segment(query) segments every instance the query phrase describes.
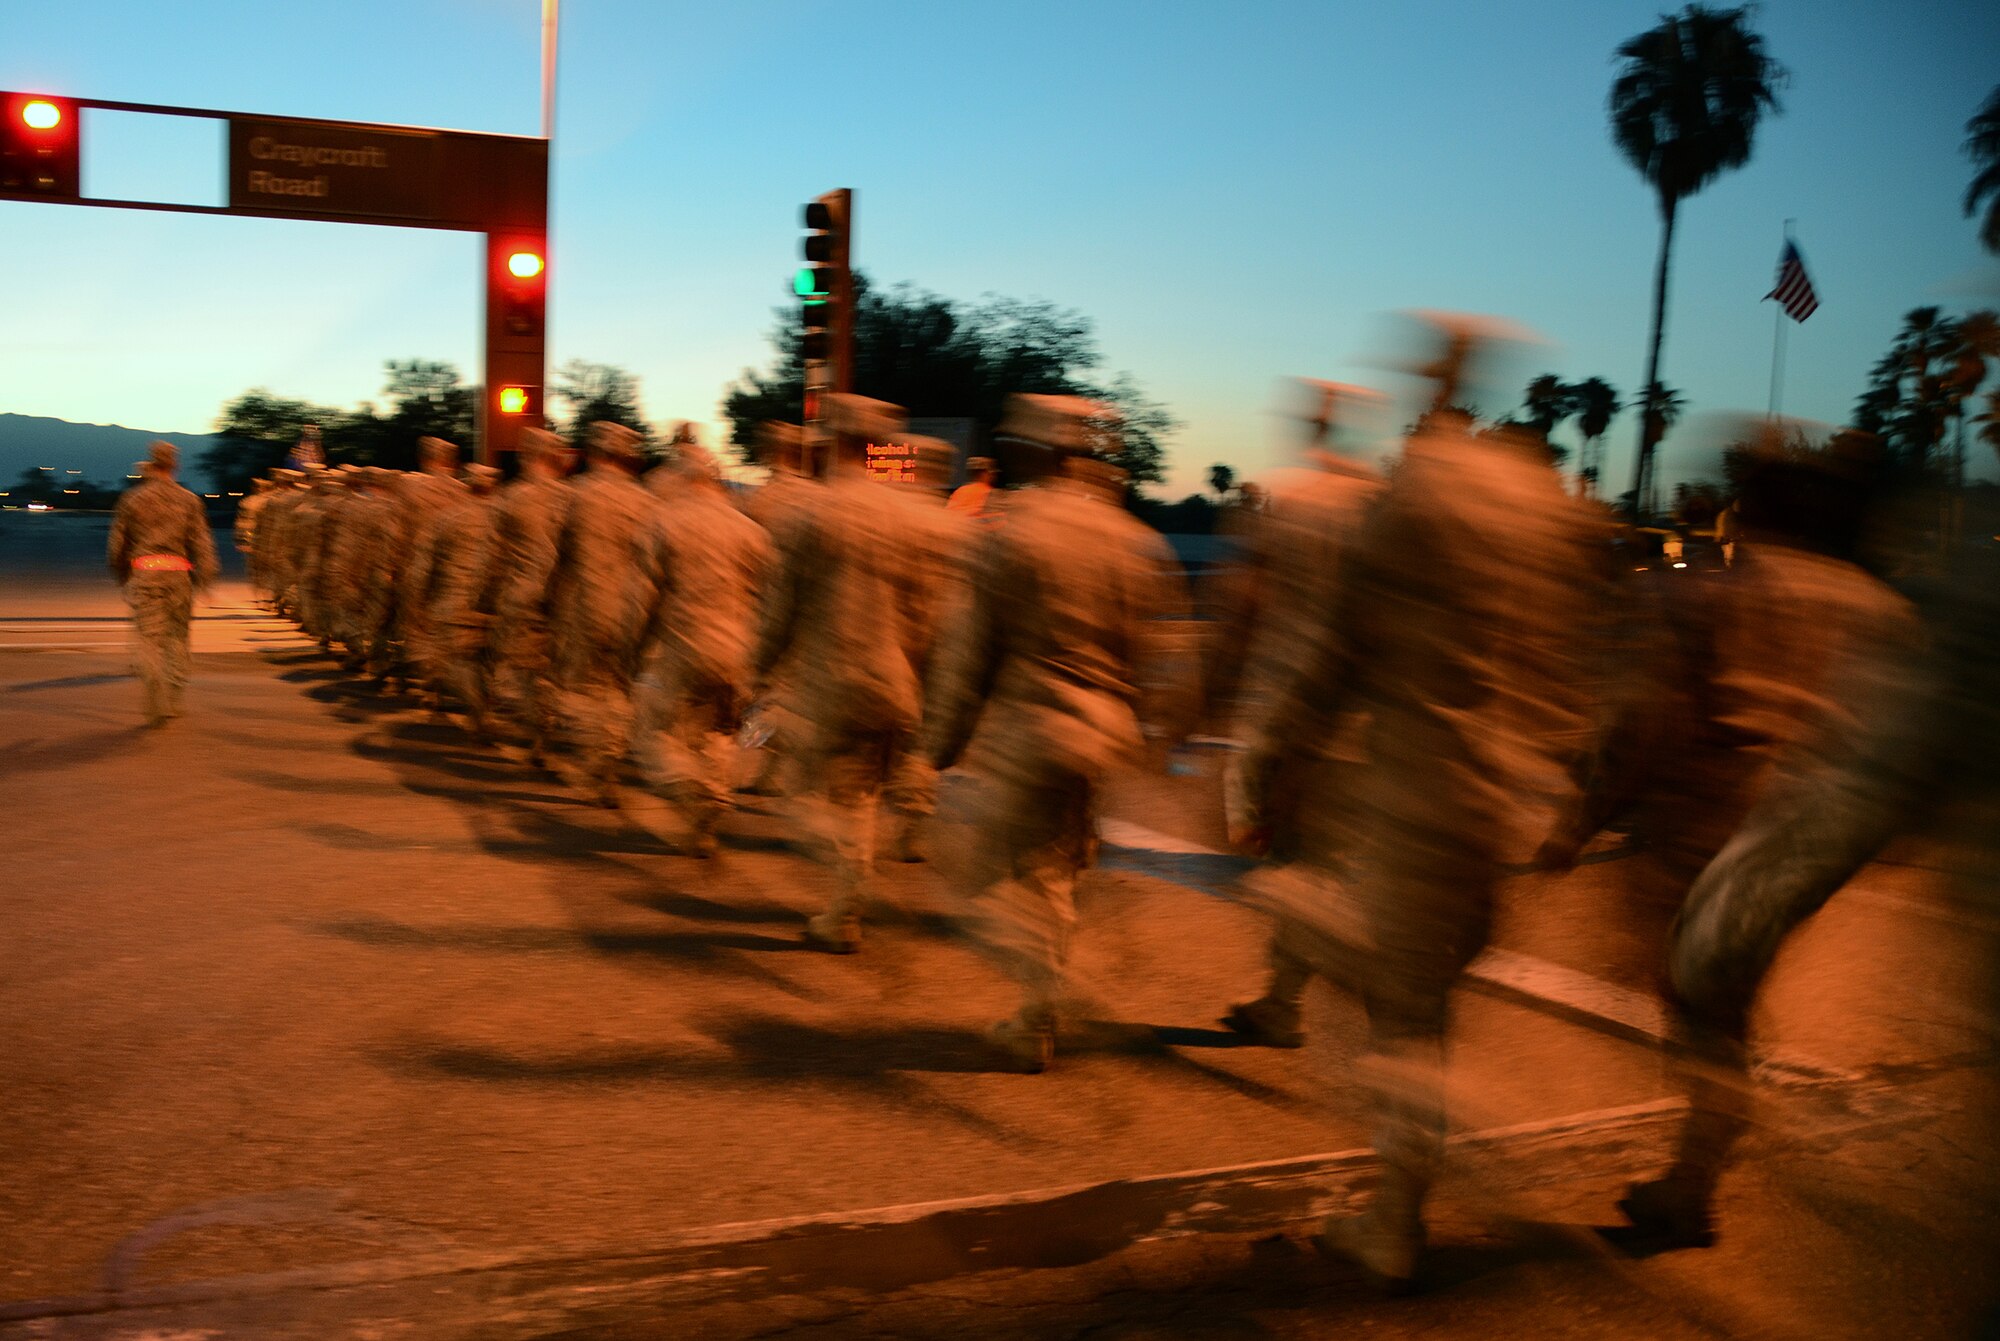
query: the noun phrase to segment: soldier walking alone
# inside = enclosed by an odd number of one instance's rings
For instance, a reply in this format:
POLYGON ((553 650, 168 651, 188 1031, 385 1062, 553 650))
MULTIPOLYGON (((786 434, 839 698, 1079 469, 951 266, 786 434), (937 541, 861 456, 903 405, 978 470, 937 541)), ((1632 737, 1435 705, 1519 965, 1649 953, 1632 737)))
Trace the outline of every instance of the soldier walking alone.
POLYGON ((197 496, 174 481, 179 452, 172 444, 160 440, 151 444, 142 482, 124 493, 117 504, 108 545, 108 562, 132 609, 136 642, 135 653, 149 725, 158 726, 181 715, 183 695, 190 672, 189 631, 195 593, 211 584, 218 576, 218 564, 205 513, 197 496))

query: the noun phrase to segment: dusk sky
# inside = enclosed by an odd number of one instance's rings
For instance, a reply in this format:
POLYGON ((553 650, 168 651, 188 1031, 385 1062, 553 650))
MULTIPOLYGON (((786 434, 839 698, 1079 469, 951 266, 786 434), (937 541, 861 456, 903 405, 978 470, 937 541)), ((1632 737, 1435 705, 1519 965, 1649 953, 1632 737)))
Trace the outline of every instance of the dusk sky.
MULTIPOLYGON (((767 335, 798 255, 800 204, 834 186, 856 190, 856 262, 877 283, 909 282, 953 298, 1043 297, 1093 318, 1108 372, 1126 371, 1184 422, 1171 441, 1172 496, 1195 489, 1216 460, 1252 475, 1284 456, 1277 379, 1299 373, 1405 388, 1377 367, 1382 312, 1432 306, 1506 314, 1551 342, 1519 375, 1602 376, 1628 396, 1641 378, 1658 224, 1652 193, 1611 146, 1604 109, 1617 44, 1657 21, 1654 0, 1500 3, 808 3, 570 0, 564 5, 553 189, 551 364, 579 356, 637 373, 648 418, 711 420, 732 377, 769 359, 767 335)), ((2000 78, 2000 4, 1776 0, 1754 20, 1793 77, 1748 166, 1712 184, 1681 212, 1663 374, 1696 412, 1764 409, 1771 369, 1774 265, 1790 217, 1823 306, 1790 334, 1784 409, 1839 423, 1909 307, 2000 306, 2000 268, 1961 213, 1964 124, 2000 78)), ((378 397, 386 357, 449 359, 477 379, 479 250, 472 234, 1 203, 0 410, 162 430, 206 431, 225 400, 250 387, 337 405, 378 397)), ((0 89, 531 135, 539 131, 538 0, 346 0, 9 3, 0 6, 0 89)), ((218 203, 224 167, 220 124, 93 115, 86 123, 87 192, 218 203)), ((1609 439, 1608 492, 1629 484, 1632 426, 1623 415, 1609 439)), ((1669 439, 1663 476, 1685 473, 1669 439)))

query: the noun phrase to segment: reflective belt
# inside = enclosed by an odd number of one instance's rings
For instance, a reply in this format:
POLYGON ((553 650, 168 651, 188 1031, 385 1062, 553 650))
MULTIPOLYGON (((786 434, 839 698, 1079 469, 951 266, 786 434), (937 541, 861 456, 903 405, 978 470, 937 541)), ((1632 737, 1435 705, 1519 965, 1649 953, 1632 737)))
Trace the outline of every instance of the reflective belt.
POLYGON ((136 557, 131 562, 132 571, 151 572, 170 571, 193 572, 193 565, 187 558, 176 555, 155 554, 136 557))

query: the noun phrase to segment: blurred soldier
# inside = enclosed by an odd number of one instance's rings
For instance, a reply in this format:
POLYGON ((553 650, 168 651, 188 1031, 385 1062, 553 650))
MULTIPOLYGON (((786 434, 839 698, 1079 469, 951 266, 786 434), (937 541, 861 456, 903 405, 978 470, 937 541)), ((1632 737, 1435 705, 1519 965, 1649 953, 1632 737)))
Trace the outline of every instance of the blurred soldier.
MULTIPOLYGON (((920 684, 929 684, 940 632, 961 617, 969 599, 969 566, 977 532, 968 513, 951 511, 946 494, 957 449, 941 439, 907 434, 902 440, 914 459, 914 479, 893 487, 908 506, 912 564, 930 580, 909 589, 913 650, 920 684)), ((936 809, 937 773, 915 739, 896 758, 884 799, 898 820, 888 848, 899 861, 911 862, 924 859, 917 832, 936 809)))
POLYGON ((311 468, 309 489, 293 513, 287 533, 288 555, 298 623, 308 636, 318 641, 323 651, 330 647, 322 611, 323 576, 319 560, 325 519, 338 489, 340 476, 322 466, 311 468))
POLYGON ((345 465, 335 468, 336 487, 320 523, 320 541, 311 583, 327 639, 342 648, 341 657, 343 666, 354 666, 359 640, 352 590, 342 581, 349 554, 356 539, 357 522, 366 509, 364 468, 345 465))
MULTIPOLYGON (((2000 551, 1990 546, 1961 555, 1963 566, 1928 604, 1929 647, 1891 641, 1855 662, 1839 688, 1840 716, 1790 750, 1742 827, 1694 884, 1673 930, 1668 957, 1671 996, 1693 1055, 1683 1065, 1691 1107, 1673 1166, 1662 1179, 1635 1185, 1621 1204, 1642 1244, 1704 1245, 1712 1240, 1711 1211, 1716 1181, 1742 1125, 1743 1047, 1747 1020, 1761 984, 1784 941, 1898 834, 1921 831, 1959 804, 1968 829, 1970 869, 1955 873, 1963 890, 1990 901, 2000 879, 2000 826, 1992 821, 2000 793, 2000 551)), ((1739 569, 1759 559, 1754 506, 1745 502, 1739 569)), ((1991 1010, 1994 964, 1987 964, 1986 999, 1974 1009, 1991 1010)))
POLYGON ((374 503, 365 515, 370 543, 353 551, 350 573, 361 599, 360 633, 365 646, 365 671, 370 680, 383 685, 397 669, 400 651, 398 644, 399 604, 398 582, 408 519, 402 495, 412 474, 394 469, 380 467, 370 490, 374 503))
POLYGON ((252 492, 239 503, 232 530, 233 542, 238 552, 243 555, 246 568, 246 578, 255 598, 264 589, 257 558, 256 541, 257 517, 269 500, 270 480, 258 477, 253 483, 252 492))
POLYGON ((657 500, 638 481, 644 439, 629 427, 601 420, 588 429, 589 468, 575 484, 550 582, 549 605, 553 661, 582 757, 582 783, 605 806, 617 805, 617 777, 626 753, 631 722, 631 690, 646 644, 660 587, 663 547, 657 500))
MULTIPOLYGON (((1589 785, 1541 853, 1545 864, 1564 867, 1603 824, 1620 815, 1647 850, 1634 865, 1634 913, 1663 920, 1677 910, 1685 923, 1696 879, 1730 840, 1770 780, 1817 741, 1847 740, 1861 729, 1856 696, 1877 666, 1904 664, 1919 643, 1917 623, 1905 600, 1845 558, 1859 545, 1869 463, 1829 451, 1807 459, 1783 451, 1784 425, 1774 421, 1754 428, 1737 500, 1742 540, 1729 572, 1680 578, 1663 607, 1668 640, 1654 655, 1649 694, 1625 698, 1585 773, 1589 785)), ((1707 1242, 1713 1184, 1743 1123, 1747 1081, 1742 1016, 1695 1009, 1674 989, 1679 1035, 1668 1062, 1691 1104, 1674 1165, 1663 1179, 1637 1186, 1622 1204, 1640 1232, 1678 1244, 1707 1242)), ((1768 954, 1742 984, 1744 1009, 1768 954)), ((1783 932, 1805 914, 1785 914, 1783 932)))
POLYGON ((344 646, 343 668, 359 673, 368 663, 372 629, 368 617, 373 603, 376 560, 386 542, 391 503, 384 495, 384 480, 395 473, 373 466, 355 469, 348 477, 345 500, 332 540, 323 555, 325 589, 329 594, 334 639, 344 646))
POLYGON ((454 443, 428 435, 418 441, 419 470, 403 479, 400 495, 401 533, 396 551, 396 625, 405 664, 421 676, 423 666, 435 665, 435 652, 431 649, 428 599, 434 525, 439 515, 464 498, 465 486, 456 476, 459 450, 454 443))
POLYGON ((669 433, 658 464, 645 473, 644 482, 650 491, 663 498, 692 478, 677 468, 677 459, 683 448, 692 448, 699 456, 713 464, 713 458, 702 445, 699 426, 692 421, 683 420, 675 422, 669 433))
POLYGON ((729 768, 734 756, 733 738, 753 690, 758 601, 774 556, 769 536, 729 501, 713 458, 696 441, 676 435, 668 462, 656 468, 649 482, 660 495, 659 515, 664 539, 662 579, 649 637, 649 666, 635 693, 635 757, 651 786, 682 812, 693 833, 693 854, 706 857, 717 851, 716 828, 730 805, 729 768), (662 490, 660 473, 671 472, 677 482, 662 490))
POLYGON ((1441 1069, 1452 987, 1486 942, 1503 861, 1518 859, 1545 823, 1528 801, 1561 786, 1561 740, 1582 726, 1573 657, 1588 594, 1590 532, 1539 443, 1474 436, 1452 406, 1466 363, 1491 327, 1481 320, 1438 315, 1444 354, 1423 369, 1436 379, 1437 395, 1349 552, 1326 632, 1281 690, 1246 754, 1232 831, 1240 839, 1270 827, 1263 813, 1279 765, 1346 712, 1367 712, 1366 768, 1357 771, 1348 793, 1357 840, 1344 891, 1325 878, 1283 912, 1316 933, 1316 970, 1358 989, 1369 1019, 1369 1055, 1357 1066, 1377 1108, 1374 1144, 1385 1166, 1374 1200, 1360 1218, 1328 1220, 1321 1240, 1390 1285, 1407 1285, 1416 1273, 1423 1241, 1422 1204, 1442 1156, 1445 1125, 1441 1069))
POLYGON ((987 457, 973 457, 967 461, 968 482, 952 492, 947 505, 950 510, 963 515, 974 521, 984 521, 998 514, 993 511, 996 501, 996 487, 999 475, 994 459, 987 457))
POLYGON ((809 942, 838 954, 859 949, 861 910, 873 884, 878 800, 920 722, 921 704, 918 661, 922 633, 913 616, 930 575, 919 568, 905 500, 868 474, 860 448, 865 441, 899 437, 904 425, 899 407, 838 393, 828 397, 828 425, 839 444, 819 505, 793 519, 774 534, 780 566, 764 615, 757 660, 760 677, 791 665, 786 691, 806 730, 803 770, 815 795, 806 804, 807 820, 835 872, 837 889, 827 910, 808 921, 809 942))
MULTIPOLYGON (((747 516, 764 528, 782 553, 784 533, 823 506, 826 491, 811 469, 811 455, 801 426, 766 420, 756 430, 758 457, 770 470, 768 481, 753 492, 743 506, 747 516)), ((800 762, 809 747, 810 729, 794 710, 790 690, 795 666, 788 660, 763 672, 763 687, 756 709, 757 727, 765 742, 764 761, 757 778, 745 789, 756 794, 782 794, 792 789, 800 762)))
POLYGON ((108 563, 133 612, 136 659, 149 725, 159 725, 181 715, 183 694, 190 674, 189 632, 195 594, 215 580, 219 569, 207 520, 199 498, 175 482, 178 452, 172 444, 159 440, 151 444, 143 480, 119 496, 108 543, 108 563))
POLYGON ((268 603, 273 612, 283 616, 289 613, 291 580, 288 535, 292 513, 302 498, 301 477, 298 472, 282 468, 272 472, 274 494, 260 513, 255 542, 258 553, 258 568, 265 582, 268 603))
POLYGON ((426 625, 433 631, 428 677, 437 690, 454 695, 466 711, 474 733, 484 739, 488 734, 488 692, 484 668, 489 620, 477 605, 485 579, 491 568, 495 534, 495 512, 491 499, 501 474, 496 468, 475 462, 464 469, 465 494, 437 514, 431 529, 426 625))
POLYGON ((1119 423, 1110 407, 1072 397, 1018 395, 1011 398, 999 435, 1041 456, 1039 477, 1008 500, 1006 527, 984 532, 972 556, 969 603, 939 649, 923 735, 931 763, 941 770, 959 761, 978 731, 970 762, 983 782, 977 799, 973 926, 981 942, 1021 984, 1024 998, 1017 1016, 994 1027, 993 1038, 1023 1070, 1040 1071, 1051 1059, 1075 916, 1074 887, 1094 848, 1094 803, 1106 774, 1141 757, 1139 658, 1151 619, 1186 610, 1171 552, 1159 536, 1122 508, 1123 473, 1105 459, 1116 447, 1119 423))
MULTIPOLYGON (((1330 623, 1346 561, 1364 514, 1381 489, 1380 475, 1368 465, 1335 451, 1336 421, 1352 409, 1381 403, 1385 398, 1363 388, 1316 380, 1304 382, 1306 439, 1300 466, 1273 473, 1264 510, 1237 517, 1241 550, 1236 566, 1220 579, 1221 592, 1204 683, 1205 710, 1212 721, 1228 712, 1242 685, 1244 702, 1236 709, 1236 734, 1245 740, 1267 739, 1282 685, 1295 668, 1312 661, 1323 638, 1340 636, 1330 623)), ((1330 868, 1346 817, 1339 781, 1358 761, 1337 759, 1340 741, 1352 745, 1355 721, 1320 723, 1291 741, 1294 751, 1266 763, 1260 845, 1280 864, 1309 857, 1318 866, 1330 868)), ((1281 924, 1271 947, 1272 975, 1265 996, 1234 1008, 1223 1023, 1252 1040, 1279 1047, 1301 1046, 1300 1002, 1311 971, 1281 924)))
POLYGON ((523 429, 519 450, 519 477, 498 491, 495 502, 493 555, 478 608, 493 619, 492 659, 495 688, 509 697, 528 736, 531 760, 539 767, 558 721, 558 701, 551 675, 547 595, 558 555, 558 544, 574 493, 567 479, 576 454, 559 435, 541 428, 523 429))

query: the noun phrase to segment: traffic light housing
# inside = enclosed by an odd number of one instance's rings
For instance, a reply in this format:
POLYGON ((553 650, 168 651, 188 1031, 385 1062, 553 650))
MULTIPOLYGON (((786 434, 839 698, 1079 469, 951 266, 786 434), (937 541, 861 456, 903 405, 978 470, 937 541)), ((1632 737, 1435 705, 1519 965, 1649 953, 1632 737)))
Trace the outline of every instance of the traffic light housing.
POLYGON ((76 201, 81 198, 80 161, 80 108, 70 99, 6 91, 0 94, 0 198, 76 201))
POLYGON ((793 290, 801 302, 802 357, 809 363, 830 362, 837 343, 833 332, 851 304, 850 238, 851 192, 840 190, 823 195, 805 206, 803 252, 807 264, 795 271, 793 290))
POLYGON ((490 290, 497 302, 500 329, 508 335, 522 339, 541 340, 545 331, 547 299, 547 252, 544 240, 538 237, 521 237, 491 248, 497 272, 492 278, 490 290))

